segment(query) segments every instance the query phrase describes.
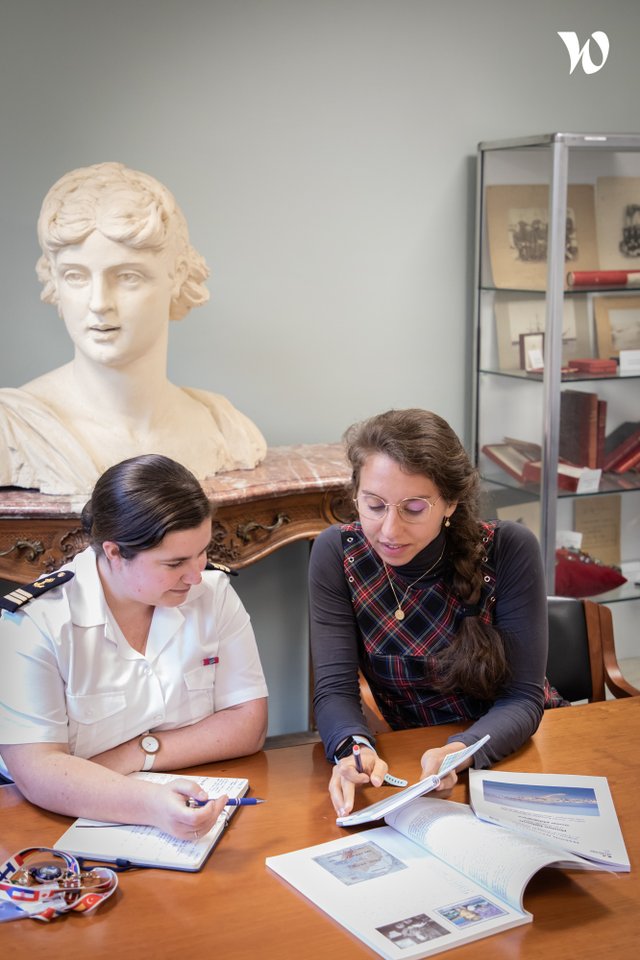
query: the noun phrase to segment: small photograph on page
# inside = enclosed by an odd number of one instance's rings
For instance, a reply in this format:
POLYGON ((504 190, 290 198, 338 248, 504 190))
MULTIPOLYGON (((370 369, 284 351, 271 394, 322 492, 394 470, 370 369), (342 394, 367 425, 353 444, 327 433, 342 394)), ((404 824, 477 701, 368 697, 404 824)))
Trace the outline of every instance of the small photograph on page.
POLYGON ((584 816, 599 816, 600 813, 595 792, 592 788, 578 787, 523 784, 516 784, 486 779, 483 782, 483 797, 486 802, 498 804, 516 809, 524 809, 584 816))
POLYGON ((398 949, 406 949, 424 942, 430 941, 446 935, 450 935, 450 932, 426 914, 420 914, 376 928, 378 932, 387 937, 398 949))
POLYGON ((504 915, 506 911, 493 902, 483 897, 475 897, 437 910, 443 917, 459 928, 485 920, 504 915))
POLYGON ((352 885, 406 869, 406 865, 395 857, 372 842, 366 842, 313 858, 316 863, 346 885, 352 885))

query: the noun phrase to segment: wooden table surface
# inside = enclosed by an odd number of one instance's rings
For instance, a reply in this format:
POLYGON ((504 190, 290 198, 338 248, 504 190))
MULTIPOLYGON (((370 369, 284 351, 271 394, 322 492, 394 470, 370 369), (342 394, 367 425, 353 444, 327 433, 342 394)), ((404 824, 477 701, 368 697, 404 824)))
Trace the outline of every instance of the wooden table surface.
MULTIPOLYGON (((3 955, 18 960, 30 960, 34 956, 70 960, 170 958, 236 960, 273 957, 346 960, 376 955, 265 867, 265 857, 341 837, 345 832, 336 825, 326 790, 330 770, 319 742, 266 751, 251 757, 199 768, 197 772, 221 776, 249 776, 252 794, 269 799, 264 805, 240 809, 201 872, 194 874, 142 869, 121 875, 119 891, 91 917, 70 914, 45 925, 29 919, 2 924, 0 934, 3 955)), ((637 956, 640 927, 640 826, 640 765, 637 754, 640 729, 640 698, 548 711, 537 734, 518 753, 496 766, 501 770, 607 776, 632 865, 628 874, 547 869, 534 876, 525 893, 524 906, 535 915, 533 923, 446 952, 458 960, 510 960, 514 958, 585 960, 611 955, 621 960, 637 956)), ((53 845, 70 820, 45 812, 24 801, 14 786, 0 787, 0 860, 22 848, 53 845)), ((379 738, 379 748, 395 774, 414 781, 419 774, 418 759, 424 747, 440 743, 459 726, 389 733, 379 738)), ((467 777, 463 774, 452 799, 468 802, 467 777)), ((383 795, 369 787, 368 802, 383 795)))

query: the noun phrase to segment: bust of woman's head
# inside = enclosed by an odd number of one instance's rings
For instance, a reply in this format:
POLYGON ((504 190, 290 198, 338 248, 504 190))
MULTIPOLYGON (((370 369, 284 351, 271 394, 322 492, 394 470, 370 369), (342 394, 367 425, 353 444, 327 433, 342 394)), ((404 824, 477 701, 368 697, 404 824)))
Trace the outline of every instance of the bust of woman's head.
POLYGON ((82 243, 96 229, 106 238, 135 249, 171 250, 174 275, 182 278, 171 304, 170 319, 181 320, 192 307, 204 304, 210 298, 204 282, 210 274, 205 259, 190 245, 186 220, 171 192, 152 176, 129 168, 119 162, 106 162, 70 171, 60 178, 49 190, 43 202, 38 221, 38 239, 43 252, 36 266, 37 275, 43 284, 42 300, 58 306, 58 297, 54 268, 55 257, 62 248, 82 243))

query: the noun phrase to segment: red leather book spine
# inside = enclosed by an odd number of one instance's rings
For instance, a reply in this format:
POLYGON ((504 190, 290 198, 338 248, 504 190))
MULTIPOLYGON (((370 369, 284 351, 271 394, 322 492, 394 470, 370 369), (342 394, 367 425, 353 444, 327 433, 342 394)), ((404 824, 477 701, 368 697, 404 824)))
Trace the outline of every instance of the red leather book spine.
POLYGON ((569 360, 568 365, 570 370, 577 370, 589 373, 597 373, 601 374, 612 373, 616 373, 618 368, 617 362, 614 360, 595 358, 577 358, 569 360))
POLYGON ((618 470, 619 463, 626 458, 631 452, 636 450, 640 444, 640 422, 626 422, 616 429, 605 441, 605 447, 603 467, 605 471, 624 472, 618 470))
POLYGON ((623 458, 617 461, 615 465, 612 469, 612 472, 620 474, 636 468, 640 463, 640 441, 638 445, 634 450, 632 450, 623 458))
POLYGON ((640 270, 598 270, 596 271, 572 271, 567 274, 567 284, 572 287, 615 286, 640 286, 640 270))

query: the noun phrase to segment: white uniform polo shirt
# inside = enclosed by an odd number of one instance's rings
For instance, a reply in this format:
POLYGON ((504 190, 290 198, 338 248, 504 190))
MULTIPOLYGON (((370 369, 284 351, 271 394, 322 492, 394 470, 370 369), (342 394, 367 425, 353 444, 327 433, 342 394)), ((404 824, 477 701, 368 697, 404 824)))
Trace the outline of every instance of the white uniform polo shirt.
POLYGON ((74 571, 75 577, 12 614, 5 612, 0 620, 0 743, 68 743, 70 752, 87 759, 151 730, 160 731, 187 726, 223 709, 267 695, 267 689, 249 616, 224 573, 205 570, 201 584, 192 587, 180 607, 155 607, 144 656, 130 647, 107 607, 92 547, 86 549, 64 568, 74 571))

